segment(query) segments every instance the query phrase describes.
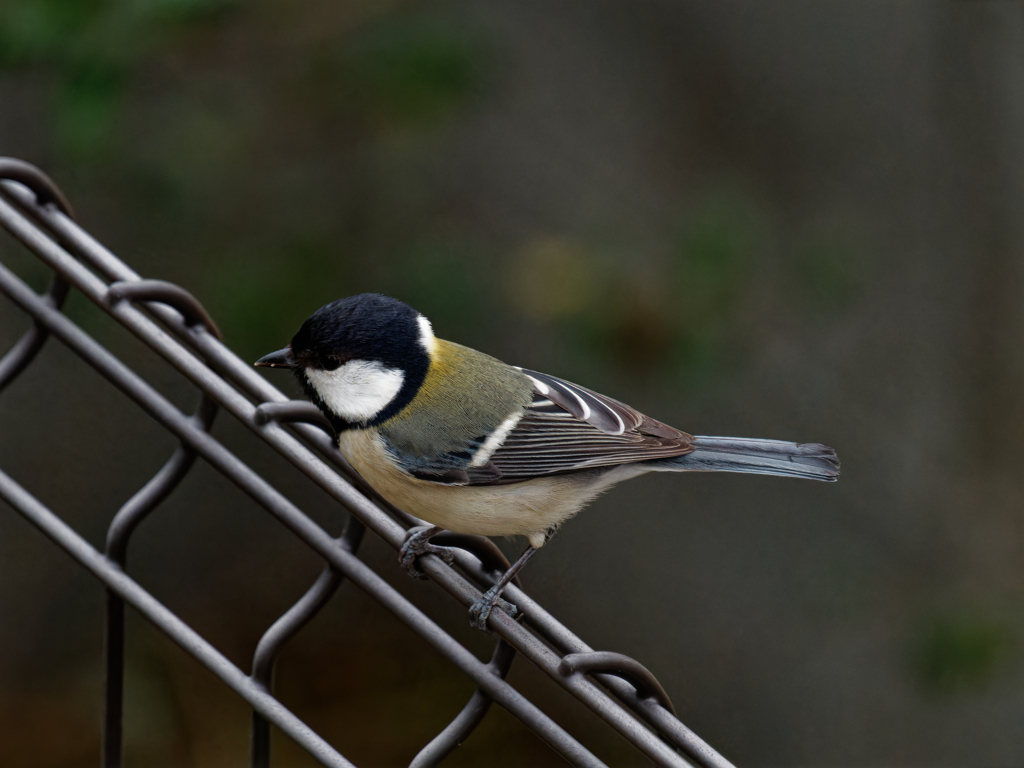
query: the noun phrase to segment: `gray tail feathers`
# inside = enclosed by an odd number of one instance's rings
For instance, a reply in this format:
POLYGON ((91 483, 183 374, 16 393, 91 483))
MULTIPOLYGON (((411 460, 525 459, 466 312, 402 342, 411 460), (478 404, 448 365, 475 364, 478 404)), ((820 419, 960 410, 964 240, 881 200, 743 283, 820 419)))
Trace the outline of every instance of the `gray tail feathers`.
POLYGON ((811 443, 801 444, 776 440, 697 436, 694 440, 695 450, 688 454, 670 459, 653 462, 663 471, 718 471, 761 474, 812 479, 831 482, 837 480, 839 473, 839 462, 833 449, 824 445, 811 443))

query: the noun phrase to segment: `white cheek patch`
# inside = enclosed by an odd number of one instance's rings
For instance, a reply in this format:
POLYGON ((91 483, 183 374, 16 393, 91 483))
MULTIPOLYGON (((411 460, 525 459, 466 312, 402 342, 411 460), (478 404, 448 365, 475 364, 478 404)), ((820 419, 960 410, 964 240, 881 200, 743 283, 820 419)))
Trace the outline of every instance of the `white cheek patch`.
POLYGON ((404 374, 401 370, 388 368, 378 361, 352 360, 333 371, 306 369, 305 374, 308 381, 331 411, 350 422, 361 422, 370 420, 379 413, 397 396, 404 382, 404 374))
POLYGON ((433 357, 436 346, 436 338, 434 335, 430 321, 422 315, 418 315, 417 320, 420 333, 420 343, 430 356, 433 357))

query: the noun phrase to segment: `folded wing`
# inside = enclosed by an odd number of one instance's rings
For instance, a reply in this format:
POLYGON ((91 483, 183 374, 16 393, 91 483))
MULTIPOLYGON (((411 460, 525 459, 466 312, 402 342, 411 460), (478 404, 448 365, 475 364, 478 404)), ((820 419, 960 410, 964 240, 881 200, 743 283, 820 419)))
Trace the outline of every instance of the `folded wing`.
POLYGON ((470 453, 461 467, 453 470, 449 462, 437 472, 421 466, 412 472, 419 478, 454 485, 480 485, 518 482, 537 477, 685 455, 694 450, 692 436, 648 417, 620 402, 552 376, 523 369, 523 373, 533 381, 534 400, 499 440, 480 440, 478 448, 470 453))

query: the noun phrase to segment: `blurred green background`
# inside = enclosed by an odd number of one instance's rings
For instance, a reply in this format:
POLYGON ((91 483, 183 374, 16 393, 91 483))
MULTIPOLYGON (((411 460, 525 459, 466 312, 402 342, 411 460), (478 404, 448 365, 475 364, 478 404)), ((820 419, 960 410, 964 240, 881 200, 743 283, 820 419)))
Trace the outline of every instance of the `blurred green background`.
MULTIPOLYGON (((206 304, 236 352, 250 360, 283 345, 307 315, 326 301, 367 290, 403 298, 430 318, 438 334, 518 364, 575 380, 691 432, 825 442, 837 448, 845 473, 837 486, 733 475, 652 476, 618 487, 569 524, 523 574, 528 590, 593 646, 636 656, 662 680, 685 723, 739 765, 1019 765, 1024 758, 1024 344, 1024 13, 1017 2, 596 1, 511 3, 182 0, 7 0, 0 5, 0 153, 37 163, 63 186, 85 227, 143 275, 182 283, 206 304)), ((0 764, 28 768, 98 764, 102 591, 6 507, 0 520, 0 764)), ((349 584, 283 654, 277 681, 282 699, 358 765, 404 765, 461 708, 473 685, 349 584)), ((321 566, 287 531, 202 465, 133 539, 130 571, 244 668, 263 629, 311 584, 321 566)), ((72 354, 51 343, 31 370, 0 397, 0 465, 99 546, 112 513, 166 460, 174 442, 72 354)), ((134 616, 128 641, 127 765, 236 766, 245 761, 248 711, 192 660, 134 616)), ((446 765, 562 764, 515 719, 497 709, 446 765)), ((612 766, 648 763, 520 659, 511 677, 612 766)), ((345 514, 224 416, 214 432, 334 532, 345 514)), ((186 408, 196 394, 80 296, 71 296, 68 314, 186 408)), ((399 572, 390 549, 368 536, 363 557, 482 657, 491 643, 468 628, 463 609, 399 572)), ((46 271, 5 235, 0 256, 41 290, 46 271)), ((0 298, 0 350, 22 333, 26 319, 0 298)), ((312 766, 308 756, 278 736, 274 765, 312 766)))

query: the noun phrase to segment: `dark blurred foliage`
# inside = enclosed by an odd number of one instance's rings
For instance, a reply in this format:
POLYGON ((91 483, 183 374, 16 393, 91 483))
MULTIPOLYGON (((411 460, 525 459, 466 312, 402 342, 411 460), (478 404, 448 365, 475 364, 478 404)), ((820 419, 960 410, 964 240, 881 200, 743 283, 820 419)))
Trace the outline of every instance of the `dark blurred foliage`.
POLYGON ((957 616, 938 621, 925 628, 916 651, 916 674, 923 686, 933 693, 946 694, 969 688, 983 689, 992 683, 1006 652, 1010 634, 1007 627, 984 617, 969 617, 957 616))
MULTIPOLYGON (((618 488, 566 527, 523 576, 530 590, 593 645, 637 656, 662 679, 685 722, 740 765, 1019 764, 1024 751, 1021 651, 1024 375, 1020 204, 1024 201, 1024 16, 1016 3, 603 2, 521 3, 182 0, 8 0, 0 5, 0 151, 44 167, 66 190, 86 228, 144 275, 183 283, 208 306, 234 350, 249 360, 281 346, 310 312, 327 301, 366 290, 393 294, 425 312, 440 335, 604 391, 688 431, 830 442, 845 463, 836 487, 739 476, 655 476, 618 488)), ((0 514, 0 765, 87 766, 98 762, 100 590, 15 515, 0 514)), ((359 765, 405 765, 468 699, 473 687, 383 611, 346 584, 327 610, 287 647, 277 678, 282 699, 359 765)), ((243 668, 264 628, 311 584, 320 566, 285 530, 201 465, 133 540, 130 570, 243 668)), ((98 545, 111 515, 166 459, 174 442, 56 343, 0 401, 0 464, 98 545)), ((215 766, 243 763, 248 712, 206 672, 135 617, 130 625, 127 764, 215 766)), ((497 709, 446 765, 542 765, 559 761, 511 717, 497 709)), ((520 659, 512 677, 613 766, 645 763, 520 659)), ((341 530, 342 512, 223 416, 216 433, 332 531, 341 530)), ((196 399, 189 387, 77 295, 67 313, 186 408, 196 399)), ((363 556, 482 657, 490 650, 454 604, 398 572, 392 551, 369 538, 363 556)), ((0 257, 42 289, 46 271, 3 236, 0 257)), ((0 349, 26 327, 22 316, 0 299, 0 349)), ((278 737, 275 765, 311 765, 309 757, 278 737)))

